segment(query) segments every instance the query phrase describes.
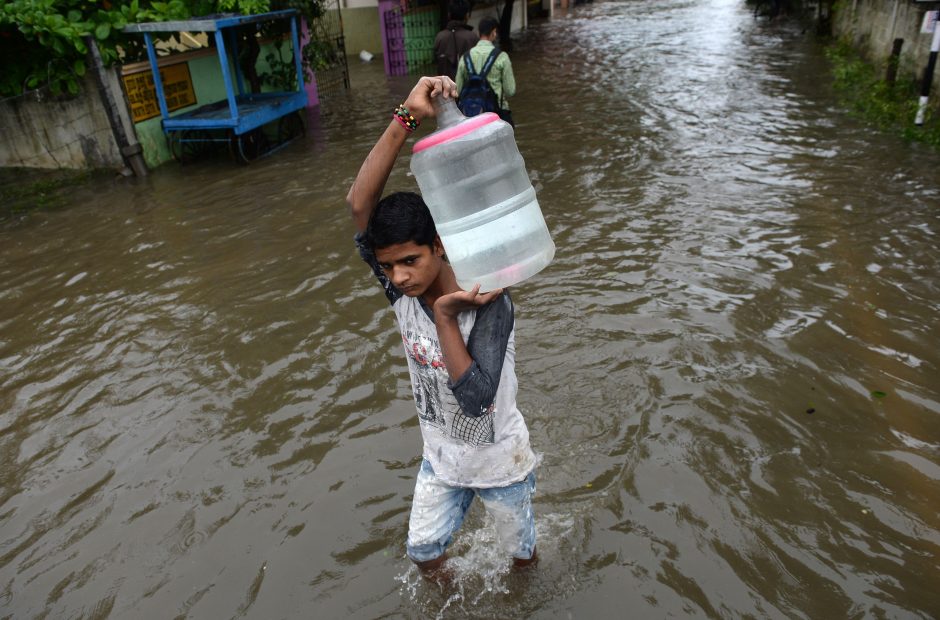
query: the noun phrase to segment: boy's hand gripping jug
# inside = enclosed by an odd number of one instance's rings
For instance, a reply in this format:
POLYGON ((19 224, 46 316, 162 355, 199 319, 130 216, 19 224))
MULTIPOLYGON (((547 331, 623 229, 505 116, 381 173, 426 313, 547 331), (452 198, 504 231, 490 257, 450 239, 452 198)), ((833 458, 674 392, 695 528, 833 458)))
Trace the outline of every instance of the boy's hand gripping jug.
POLYGON ((465 118, 453 101, 435 97, 438 130, 414 145, 411 168, 434 220, 459 286, 467 291, 479 282, 482 292, 513 285, 537 273, 551 262, 555 248, 515 141, 512 127, 492 112, 465 118))

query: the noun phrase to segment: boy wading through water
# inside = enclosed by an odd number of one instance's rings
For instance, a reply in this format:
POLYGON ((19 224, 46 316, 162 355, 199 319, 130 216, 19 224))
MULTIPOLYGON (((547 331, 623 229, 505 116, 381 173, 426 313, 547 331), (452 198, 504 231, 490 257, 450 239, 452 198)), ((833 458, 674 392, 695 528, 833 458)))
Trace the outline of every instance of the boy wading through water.
POLYGON ((449 77, 422 77, 399 108, 364 162, 346 198, 357 232, 355 239, 361 256, 371 266, 398 320, 410 373, 423 441, 423 460, 417 476, 406 546, 408 555, 427 576, 441 576, 447 549, 474 497, 479 496, 495 522, 501 547, 513 557, 514 566, 527 566, 536 562, 535 527, 532 500, 535 489, 535 456, 529 444, 527 427, 516 405, 517 380, 514 370, 514 307, 508 292, 498 290, 480 294, 479 285, 466 292, 458 286, 426 204, 417 193, 396 192, 379 199, 402 147, 421 121, 434 115, 432 96, 456 97, 455 84, 449 77))

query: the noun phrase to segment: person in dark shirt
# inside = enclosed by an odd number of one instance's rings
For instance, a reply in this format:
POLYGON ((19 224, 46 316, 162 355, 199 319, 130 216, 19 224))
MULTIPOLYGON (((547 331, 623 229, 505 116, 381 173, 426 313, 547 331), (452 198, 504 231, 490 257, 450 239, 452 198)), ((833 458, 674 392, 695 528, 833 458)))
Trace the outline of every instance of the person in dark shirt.
POLYGON ((437 33, 434 44, 434 53, 437 64, 438 75, 446 75, 452 79, 455 79, 460 58, 478 42, 479 38, 466 22, 469 14, 469 8, 466 0, 451 0, 449 7, 449 21, 444 29, 437 33))

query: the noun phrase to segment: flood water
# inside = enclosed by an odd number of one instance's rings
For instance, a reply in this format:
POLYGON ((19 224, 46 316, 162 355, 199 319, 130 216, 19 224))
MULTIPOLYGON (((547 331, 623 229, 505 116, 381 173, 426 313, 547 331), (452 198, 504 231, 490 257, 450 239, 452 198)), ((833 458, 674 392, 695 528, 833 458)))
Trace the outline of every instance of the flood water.
MULTIPOLYGON (((509 573, 493 549, 491 528, 477 505, 454 544, 456 582, 442 590, 421 580, 403 553, 409 507, 421 450, 418 423, 393 312, 354 250, 344 196, 361 162, 414 78, 385 79, 378 65, 353 65, 352 90, 311 114, 307 138, 246 168, 221 160, 161 168, 146 180, 99 180, 70 191, 67 207, 0 221, 0 616, 20 618, 620 618, 624 617, 925 618, 940 617, 940 247, 940 155, 869 128, 848 116, 831 91, 822 50, 797 24, 756 22, 740 1, 595 2, 534 26, 515 41, 517 137, 558 250, 552 266, 515 289, 518 399, 540 460, 536 504, 540 566, 525 574, 509 573)), ((414 189, 404 156, 387 188, 414 189)))

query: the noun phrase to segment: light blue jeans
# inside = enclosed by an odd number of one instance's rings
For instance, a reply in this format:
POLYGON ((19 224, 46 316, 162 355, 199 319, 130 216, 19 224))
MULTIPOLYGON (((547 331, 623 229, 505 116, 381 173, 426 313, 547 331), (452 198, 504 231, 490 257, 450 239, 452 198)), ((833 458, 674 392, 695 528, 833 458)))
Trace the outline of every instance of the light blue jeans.
POLYGON ((532 499, 536 488, 534 471, 523 480, 505 487, 483 488, 459 487, 450 486, 437 478, 430 463, 424 459, 418 473, 409 524, 409 530, 406 548, 408 556, 415 562, 423 562, 439 558, 451 543, 453 535, 460 527, 475 496, 479 495, 487 512, 493 517, 501 548, 516 559, 530 559, 535 549, 535 527, 532 499))

